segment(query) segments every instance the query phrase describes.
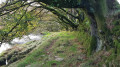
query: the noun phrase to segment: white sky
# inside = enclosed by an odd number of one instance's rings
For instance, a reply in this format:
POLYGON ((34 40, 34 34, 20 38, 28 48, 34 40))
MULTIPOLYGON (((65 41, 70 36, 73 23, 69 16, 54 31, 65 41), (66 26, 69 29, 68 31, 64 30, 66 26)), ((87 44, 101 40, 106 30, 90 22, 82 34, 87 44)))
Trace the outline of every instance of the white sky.
POLYGON ((120 5, 120 0, 117 0, 119 3, 120 5))
POLYGON ((0 4, 3 2, 7 1, 5 0, 0 0, 0 4))

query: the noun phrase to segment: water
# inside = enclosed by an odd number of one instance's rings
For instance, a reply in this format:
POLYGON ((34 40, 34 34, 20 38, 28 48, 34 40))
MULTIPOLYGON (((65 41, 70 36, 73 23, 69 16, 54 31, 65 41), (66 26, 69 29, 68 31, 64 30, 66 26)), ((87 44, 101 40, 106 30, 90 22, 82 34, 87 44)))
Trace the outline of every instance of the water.
POLYGON ((7 43, 2 43, 0 49, 0 53, 1 53, 6 50, 12 47, 12 46, 7 43))
POLYGON ((2 43, 0 47, 0 53, 2 53, 4 51, 8 49, 12 48, 12 45, 15 45, 15 44, 24 44, 28 42, 29 42, 34 40, 40 40, 42 38, 42 35, 39 34, 39 35, 35 35, 35 34, 29 34, 29 35, 25 35, 20 38, 18 37, 18 38, 16 38, 11 41, 11 44, 8 43, 2 43), (12 45, 11 45, 12 44, 12 45))
POLYGON ((19 38, 19 37, 12 40, 11 43, 14 44, 24 44, 30 41, 36 40, 40 40, 42 37, 42 35, 37 35, 31 34, 29 35, 25 35, 21 38, 19 38))
POLYGON ((8 65, 8 62, 6 58, 6 65, 8 65))

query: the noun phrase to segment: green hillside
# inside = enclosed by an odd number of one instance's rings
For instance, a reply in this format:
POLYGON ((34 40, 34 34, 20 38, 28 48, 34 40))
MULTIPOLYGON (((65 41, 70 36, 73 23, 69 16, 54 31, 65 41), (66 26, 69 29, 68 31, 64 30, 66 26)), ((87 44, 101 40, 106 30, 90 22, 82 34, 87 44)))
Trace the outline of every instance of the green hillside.
MULTIPOLYGON (((18 52, 19 55, 15 55, 18 59, 13 62, 10 61, 15 58, 15 57, 8 60, 8 62, 12 62, 6 66, 11 67, 97 67, 116 65, 118 58, 115 60, 115 55, 113 53, 114 50, 104 51, 100 51, 96 53, 95 54, 90 56, 88 55, 88 51, 90 50, 89 46, 90 38, 86 38, 87 34, 75 32, 65 31, 61 31, 63 32, 55 32, 47 33, 47 34, 43 36, 42 40, 37 41, 33 41, 20 46, 19 47, 19 48, 25 46, 23 47, 27 47, 18 52), (28 47, 36 44, 36 47, 30 51, 28 47), (29 52, 24 52, 23 54, 19 54, 24 51, 22 50, 29 50, 29 52), (85 45, 84 40, 87 41, 88 44, 85 45), (81 34, 85 36, 80 36, 81 34), (23 56, 24 54, 24 57, 19 57, 22 56, 23 56), (79 40, 80 38, 81 40, 81 41, 79 40), (79 38, 78 36, 79 34, 79 38), (117 61, 115 62, 113 61, 117 61), (76 34, 78 35, 75 35, 76 34)), ((11 49, 14 50, 16 49, 11 49)), ((10 55, 9 53, 8 56, 10 55)), ((18 50, 17 48, 16 50, 18 50)), ((12 55, 14 55, 13 53, 12 55)))

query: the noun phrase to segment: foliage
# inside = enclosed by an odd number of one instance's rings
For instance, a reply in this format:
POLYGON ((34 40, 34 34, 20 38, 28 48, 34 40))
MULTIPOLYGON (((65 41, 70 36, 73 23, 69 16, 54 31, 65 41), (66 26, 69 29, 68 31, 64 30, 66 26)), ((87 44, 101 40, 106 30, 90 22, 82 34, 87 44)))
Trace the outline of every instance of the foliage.
POLYGON ((35 28, 39 25, 38 24, 37 20, 35 21, 36 18, 35 17, 33 14, 34 13, 27 12, 26 14, 26 10, 19 10, 19 11, 13 14, 9 14, 5 16, 2 17, 2 22, 3 20, 2 25, 4 25, 4 27, 1 31, 2 35, 1 33, 1 38, 4 38, 6 40, 10 40, 16 37, 19 37, 23 35, 28 34, 28 32, 30 32, 35 28))
POLYGON ((120 37, 119 39, 120 35, 120 20, 116 20, 113 22, 114 28, 112 30, 112 34, 114 35, 114 39, 113 37, 115 49, 118 55, 120 54, 120 37))

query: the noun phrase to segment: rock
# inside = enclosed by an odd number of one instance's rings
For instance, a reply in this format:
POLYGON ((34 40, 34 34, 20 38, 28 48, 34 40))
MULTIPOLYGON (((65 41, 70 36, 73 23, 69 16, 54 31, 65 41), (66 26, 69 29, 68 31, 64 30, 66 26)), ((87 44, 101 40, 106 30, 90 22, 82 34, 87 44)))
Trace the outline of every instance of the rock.
POLYGON ((41 55, 43 57, 46 55, 41 55))
POLYGON ((120 36, 117 38, 120 39, 120 36))
POLYGON ((60 48, 64 48, 64 46, 60 46, 60 48))
POLYGON ((63 58, 58 57, 54 59, 57 61, 63 61, 65 59, 63 58))
POLYGON ((27 49, 28 46, 26 46, 26 48, 20 50, 20 52, 18 48, 14 48, 10 50, 8 51, 10 52, 6 51, 6 53, 1 57, 0 58, 0 66, 7 65, 9 63, 10 64, 20 59, 24 58, 26 54, 27 54, 35 48, 37 46, 32 46, 28 48, 27 49), (7 62, 6 60, 7 58, 7 62))
POLYGON ((79 56, 77 59, 78 61, 82 61, 82 57, 79 56))
POLYGON ((44 64, 43 62, 42 65, 44 64))

